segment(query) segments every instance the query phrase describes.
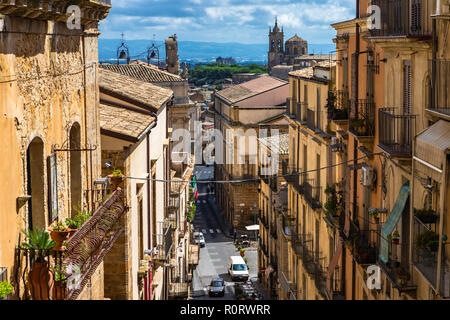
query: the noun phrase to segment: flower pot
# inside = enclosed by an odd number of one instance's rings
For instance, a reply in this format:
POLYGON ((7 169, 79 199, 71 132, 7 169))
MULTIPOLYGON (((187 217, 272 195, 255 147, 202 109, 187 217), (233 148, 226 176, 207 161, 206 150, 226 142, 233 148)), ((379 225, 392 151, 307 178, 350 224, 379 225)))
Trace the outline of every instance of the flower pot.
POLYGON ((52 292, 54 284, 54 277, 52 273, 49 269, 49 263, 46 261, 36 261, 33 266, 29 273, 29 279, 28 279, 30 290, 31 296, 33 300, 50 300, 50 292, 52 292))
POLYGON ((241 257, 244 257, 245 255, 245 251, 241 251, 240 253, 241 257))
POLYGON ((116 190, 123 181, 123 176, 121 175, 118 176, 114 175, 109 175, 108 177, 110 182, 113 187, 114 190, 116 190))
POLYGON ((379 217, 375 217, 377 218, 374 218, 374 222, 377 224, 381 223, 380 222, 380 218, 379 217))
POLYGON ((49 228, 51 238, 56 242, 56 246, 52 249, 55 251, 61 251, 65 249, 62 245, 64 241, 65 241, 69 238, 70 232, 68 228, 66 231, 55 231, 50 228, 50 230, 49 228))
POLYGON ((67 295, 67 281, 65 280, 61 281, 55 281, 53 289, 53 300, 65 300, 65 299, 67 295))
POLYGON ((69 239, 79 230, 77 229, 72 229, 68 228, 69 234, 69 239))
POLYGON ((400 239, 392 239, 393 244, 398 245, 399 245, 400 239))

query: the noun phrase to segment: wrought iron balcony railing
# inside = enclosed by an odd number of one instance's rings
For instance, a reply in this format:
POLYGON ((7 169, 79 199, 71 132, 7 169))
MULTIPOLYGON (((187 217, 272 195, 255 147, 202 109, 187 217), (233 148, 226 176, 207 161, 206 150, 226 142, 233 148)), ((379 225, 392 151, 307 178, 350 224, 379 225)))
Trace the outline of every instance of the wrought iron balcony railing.
POLYGON ((279 278, 281 287, 283 290, 286 297, 290 300, 297 300, 297 285, 293 281, 289 280, 285 273, 281 271, 280 273, 280 277, 279 278))
POLYGON ((186 298, 188 297, 189 287, 190 284, 185 282, 182 282, 178 283, 170 283, 169 288, 169 299, 181 299, 186 298))
POLYGON ((414 238, 413 257, 413 263, 415 266, 425 277, 429 281, 433 288, 437 289, 438 280, 440 283, 439 294, 445 298, 450 298, 450 271, 448 267, 448 253, 450 249, 450 242, 442 242, 442 246, 441 273, 439 278, 438 271, 438 257, 439 243, 442 237, 436 232, 428 225, 424 224, 416 217, 414 217, 413 234, 414 238))
POLYGON ((350 114, 349 118, 350 122, 349 128, 350 132, 359 137, 374 137, 375 133, 375 103, 371 100, 357 99, 359 100, 351 100, 351 105, 350 114))
POLYGON ((312 184, 314 180, 309 180, 311 181, 306 180, 304 184, 305 192, 305 198, 308 203, 311 207, 313 209, 321 209, 322 207, 321 198, 322 200, 322 187, 315 185, 312 184))
POLYGON ((407 37, 430 37, 431 35, 430 23, 427 23, 427 19, 430 19, 431 9, 430 4, 432 0, 372 0, 372 4, 380 7, 381 21, 380 29, 374 28, 370 31, 372 36, 389 37, 398 37, 402 36, 407 37))
POLYGON ((162 233, 157 235, 157 241, 156 250, 154 250, 152 257, 156 261, 168 261, 173 244, 173 230, 171 222, 160 222, 160 228, 162 228, 162 233))
POLYGON ((66 248, 62 251, 31 249, 20 247, 16 249, 20 268, 15 274, 16 292, 19 299, 46 300, 76 300, 94 273, 123 231, 119 221, 126 208, 122 192, 119 188, 108 198, 67 242, 66 248))
POLYGON ((338 90, 334 91, 329 91, 328 96, 328 102, 327 106, 328 112, 328 116, 329 120, 348 120, 349 116, 349 112, 350 104, 349 95, 347 90, 338 90))
POLYGON ((379 147, 389 154, 394 157, 408 158, 412 156, 412 140, 416 131, 416 115, 406 114, 396 114, 396 108, 385 108, 379 110, 379 147))
POLYGON ((429 69, 432 73, 434 72, 435 83, 430 83, 431 90, 430 99, 427 106, 428 110, 450 117, 450 60, 436 59, 438 60, 429 60, 429 69))

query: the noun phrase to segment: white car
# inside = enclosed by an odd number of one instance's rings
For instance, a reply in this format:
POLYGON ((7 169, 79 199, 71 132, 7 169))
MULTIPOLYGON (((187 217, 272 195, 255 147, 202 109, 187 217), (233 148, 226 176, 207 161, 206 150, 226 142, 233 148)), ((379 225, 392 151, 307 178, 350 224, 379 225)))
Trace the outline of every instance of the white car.
POLYGON ((205 247, 206 243, 205 242, 204 236, 202 232, 194 232, 194 239, 195 243, 200 245, 200 247, 205 247))
POLYGON ((247 281, 249 277, 248 268, 244 260, 241 256, 233 256, 229 258, 228 267, 228 272, 233 282, 234 281, 247 281))

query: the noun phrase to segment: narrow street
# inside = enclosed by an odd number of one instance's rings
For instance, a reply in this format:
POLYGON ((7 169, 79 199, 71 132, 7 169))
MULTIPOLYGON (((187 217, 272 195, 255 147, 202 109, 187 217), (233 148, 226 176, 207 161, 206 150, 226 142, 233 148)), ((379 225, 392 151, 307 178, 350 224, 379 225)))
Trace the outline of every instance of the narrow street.
MULTIPOLYGON (((203 233, 205 238, 206 246, 200 249, 200 259, 199 264, 194 273, 193 282, 193 298, 201 300, 218 299, 227 300, 231 300, 235 299, 234 292, 234 282, 231 281, 227 271, 227 265, 229 257, 239 255, 239 252, 233 243, 233 239, 229 234, 229 230, 222 230, 217 216, 214 210, 215 198, 213 192, 207 193, 207 184, 198 184, 199 198, 197 202, 197 211, 193 223, 195 230, 203 233), (214 297, 210 298, 208 294, 208 287, 212 278, 218 277, 223 278, 226 284, 225 297, 214 297)), ((247 249, 245 257, 248 258, 249 272, 251 281, 257 281, 257 251, 255 247, 247 249)), ((195 174, 199 180, 213 179, 213 167, 196 166, 195 174)))

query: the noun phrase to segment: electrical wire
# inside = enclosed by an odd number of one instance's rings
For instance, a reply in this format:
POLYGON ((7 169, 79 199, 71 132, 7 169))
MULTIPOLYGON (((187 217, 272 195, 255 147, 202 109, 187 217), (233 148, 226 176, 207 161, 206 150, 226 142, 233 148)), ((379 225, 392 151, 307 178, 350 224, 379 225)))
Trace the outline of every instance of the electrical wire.
MULTIPOLYGON (((297 172, 289 174, 281 175, 274 175, 269 177, 269 179, 277 178, 286 177, 298 176, 320 171, 344 165, 353 162, 361 160, 372 156, 384 154, 381 152, 377 153, 368 154, 359 158, 350 160, 316 169, 309 170, 301 172, 297 172)), ((226 180, 199 180, 195 182, 198 184, 208 184, 212 183, 225 184, 239 183, 254 182, 258 182, 262 179, 258 178, 254 178, 252 179, 226 180)), ((188 182, 189 184, 193 180, 176 180, 164 179, 142 178, 129 176, 125 176, 124 179, 136 180, 140 180, 160 182, 174 182, 183 183, 188 182)))
POLYGON ((0 76, 0 79, 14 78, 16 79, 0 80, 0 83, 14 82, 36 80, 41 79, 47 77, 57 77, 67 75, 73 75, 78 74, 82 72, 86 69, 95 66, 98 62, 92 62, 90 63, 77 65, 75 66, 71 66, 71 70, 66 70, 61 72, 60 70, 54 68, 50 69, 46 69, 39 72, 32 72, 9 75, 0 76), (83 68, 78 71, 70 71, 78 67, 83 68), (46 74, 53 72, 60 72, 56 74, 46 74))

